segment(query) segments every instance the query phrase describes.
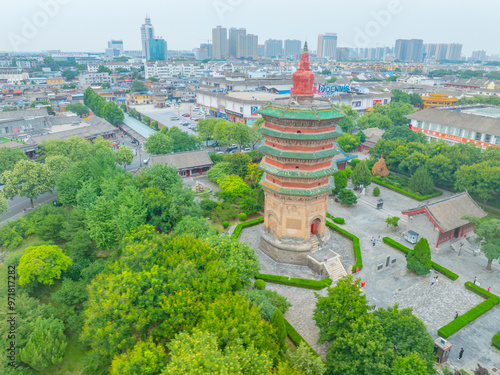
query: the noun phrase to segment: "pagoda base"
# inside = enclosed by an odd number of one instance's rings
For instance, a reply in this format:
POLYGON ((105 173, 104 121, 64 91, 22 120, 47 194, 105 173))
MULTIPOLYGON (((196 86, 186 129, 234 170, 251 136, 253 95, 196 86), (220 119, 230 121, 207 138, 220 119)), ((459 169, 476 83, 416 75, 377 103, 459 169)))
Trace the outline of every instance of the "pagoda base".
MULTIPOLYGON (((269 232, 265 232, 261 235, 259 248, 263 252, 277 262, 291 264, 307 266, 308 262, 307 257, 311 252, 313 244, 310 240, 305 240, 301 238, 291 238, 293 237, 279 239, 277 236, 269 232)), ((327 229, 321 239, 321 243, 326 243, 330 237, 330 233, 327 229)))

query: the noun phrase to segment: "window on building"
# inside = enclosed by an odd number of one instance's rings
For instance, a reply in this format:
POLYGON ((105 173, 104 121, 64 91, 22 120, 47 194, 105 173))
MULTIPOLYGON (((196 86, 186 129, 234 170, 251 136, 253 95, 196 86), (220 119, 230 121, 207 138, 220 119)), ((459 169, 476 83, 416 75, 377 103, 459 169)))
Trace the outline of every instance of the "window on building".
POLYGON ((463 131, 464 133, 463 129, 461 129, 457 128, 455 131, 455 135, 461 137, 463 136, 463 131))
POLYGON ((446 134, 453 134, 451 133, 453 130, 453 129, 451 126, 449 130, 448 128, 449 127, 445 125, 441 125, 441 132, 442 132, 446 134), (447 131, 450 130, 450 132, 447 131))
POLYGON ((470 139, 471 135, 470 133, 472 133, 468 130, 464 130, 463 137, 466 138, 470 139))
POLYGON ((422 121, 417 121, 417 126, 418 128, 422 128, 422 121))
POLYGON ((482 133, 478 133, 480 132, 476 133, 475 138, 473 138, 477 141, 481 141, 482 133))
POLYGON ((388 99, 384 99, 383 102, 384 105, 388 103, 388 99))
POLYGON ((430 127, 429 129, 433 131, 436 131, 437 128, 437 124, 433 123, 430 123, 430 127))
POLYGON ((353 108, 357 108, 361 107, 361 101, 354 101, 352 102, 352 106, 353 108))
POLYGON ((240 113, 243 113, 243 107, 240 107, 240 113))
POLYGON ((500 137, 499 136, 495 136, 495 143, 496 145, 500 145, 500 137))
POLYGON ((490 143, 491 139, 491 135, 489 134, 485 134, 484 142, 490 143))

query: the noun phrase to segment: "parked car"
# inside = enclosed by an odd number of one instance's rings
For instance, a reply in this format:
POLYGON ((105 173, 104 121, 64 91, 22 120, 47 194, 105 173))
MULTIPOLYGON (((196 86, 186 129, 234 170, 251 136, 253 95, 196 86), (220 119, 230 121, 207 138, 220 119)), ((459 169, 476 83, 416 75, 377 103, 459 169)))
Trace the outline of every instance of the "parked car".
POLYGON ((181 116, 185 117, 190 117, 190 114, 188 113, 186 113, 181 116))
POLYGON ((252 149, 248 147, 245 148, 241 151, 244 153, 248 153, 252 151, 252 149))
POLYGON ((216 152, 216 155, 222 155, 225 153, 221 151, 218 152, 216 152))
POLYGON ((170 118, 172 122, 173 121, 177 121, 180 119, 176 116, 174 116, 170 118))

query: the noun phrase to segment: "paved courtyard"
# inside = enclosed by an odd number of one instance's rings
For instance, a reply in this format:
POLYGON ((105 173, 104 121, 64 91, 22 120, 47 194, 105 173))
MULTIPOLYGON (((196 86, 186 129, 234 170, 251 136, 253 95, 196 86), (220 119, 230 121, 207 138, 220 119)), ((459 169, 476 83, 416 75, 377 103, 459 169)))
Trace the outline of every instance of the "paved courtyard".
MULTIPOLYGON (((335 216, 343 217, 347 222, 342 227, 359 237, 364 267, 357 276, 366 282, 364 291, 370 302, 378 307, 386 307, 399 303, 400 308, 411 306, 416 316, 425 322, 432 337, 437 338, 437 329, 452 320, 457 311, 461 314, 485 300, 464 288, 464 282, 473 280, 475 275, 484 288, 491 286, 492 292, 500 294, 500 266, 496 260, 493 265, 494 272, 485 271, 487 261, 484 255, 475 256, 471 253, 463 253, 460 257, 452 250, 432 255, 433 260, 460 275, 459 279, 452 281, 439 273, 439 285, 430 287, 428 295, 429 276, 418 277, 410 272, 406 272, 406 262, 404 254, 381 242, 373 246, 370 238, 388 236, 403 243, 400 237, 406 225, 405 217, 401 214, 401 210, 416 207, 425 203, 405 197, 382 187, 380 197, 385 201, 383 210, 376 210, 377 198, 372 196, 373 184, 366 189, 366 195, 361 197, 356 205, 346 207, 329 200, 328 212, 335 216), (401 219, 399 228, 387 228, 384 220, 389 216, 399 216, 401 219), (377 272, 377 265, 386 263, 387 256, 396 260, 394 264, 377 272)), ((492 335, 500 329, 500 307, 497 306, 448 339, 454 345, 447 365, 472 372, 478 362, 490 370, 500 367, 500 352, 490 347, 492 335), (463 346, 465 355, 458 361, 458 352, 463 346)), ((269 289, 276 290, 291 300, 292 306, 285 316, 297 330, 320 355, 325 356, 326 346, 317 344, 318 330, 312 319, 316 299, 313 291, 277 285, 268 284, 269 289)), ((262 225, 244 229, 239 239, 256 249, 261 262, 261 272, 275 274, 316 279, 321 278, 306 267, 278 264, 257 249, 262 225)), ((328 246, 341 255, 341 261, 346 269, 355 262, 350 241, 333 232, 328 246)), ((450 193, 433 199, 438 200, 450 193)), ((322 290, 319 295, 325 294, 326 290, 322 290)))

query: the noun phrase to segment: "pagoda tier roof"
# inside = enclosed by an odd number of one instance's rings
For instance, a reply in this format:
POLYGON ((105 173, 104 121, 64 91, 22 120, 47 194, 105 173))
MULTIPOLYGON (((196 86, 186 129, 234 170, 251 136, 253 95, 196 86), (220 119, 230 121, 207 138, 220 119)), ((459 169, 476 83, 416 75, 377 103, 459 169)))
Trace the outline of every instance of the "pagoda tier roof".
POLYGON ((261 109, 257 112, 262 115, 267 116, 285 119, 312 120, 324 120, 337 119, 345 117, 345 114, 341 112, 341 110, 333 106, 322 106, 319 108, 313 105, 307 107, 303 106, 288 106, 290 105, 281 106, 271 103, 261 109))
POLYGON ((328 131, 319 133, 302 133, 286 132, 273 129, 263 126, 258 130, 263 134, 277 138, 288 139, 316 140, 334 138, 342 135, 342 130, 338 125, 336 130, 332 131, 328 131))
POLYGON ((321 194, 335 189, 335 186, 333 177, 330 177, 328 184, 312 188, 303 189, 299 188, 287 188, 274 184, 266 179, 266 173, 264 173, 259 184, 265 188, 280 194, 288 195, 307 196, 312 196, 321 194))
POLYGON ((335 148, 336 147, 327 149, 308 152, 304 151, 299 151, 281 150, 264 144, 260 147, 260 151, 261 151, 265 154, 269 154, 278 157, 300 159, 316 159, 328 157, 332 157, 340 152, 335 148))
POLYGON ((279 177, 287 177, 304 178, 304 179, 311 178, 316 178, 334 174, 338 171, 336 164, 333 161, 330 167, 309 171, 305 170, 289 169, 283 169, 267 163, 266 164, 265 157, 259 166, 263 171, 279 177))

